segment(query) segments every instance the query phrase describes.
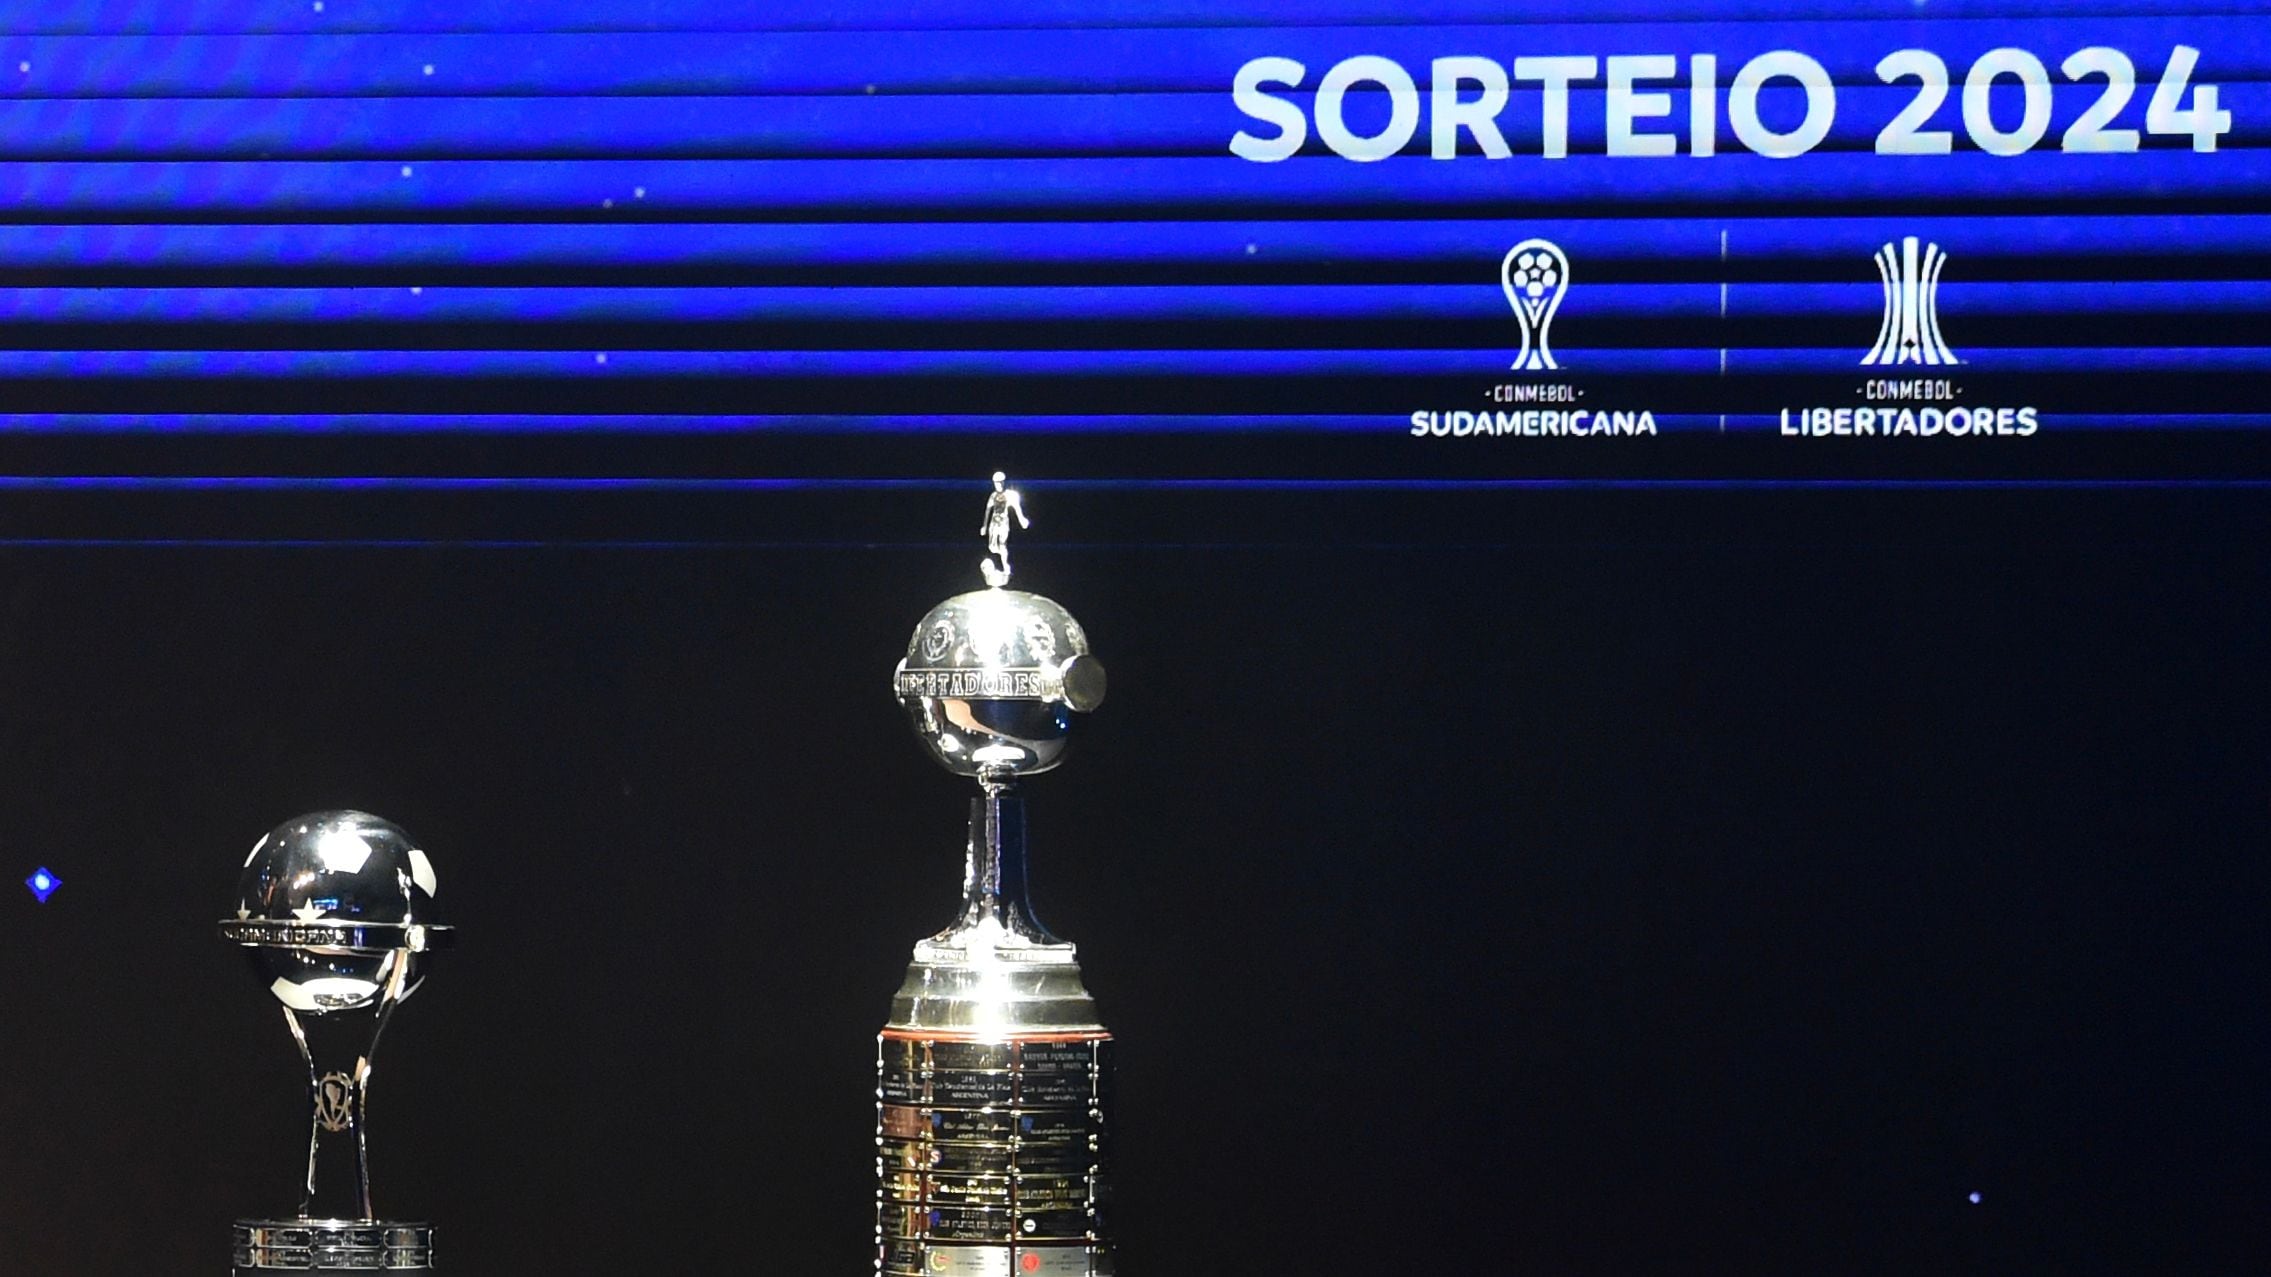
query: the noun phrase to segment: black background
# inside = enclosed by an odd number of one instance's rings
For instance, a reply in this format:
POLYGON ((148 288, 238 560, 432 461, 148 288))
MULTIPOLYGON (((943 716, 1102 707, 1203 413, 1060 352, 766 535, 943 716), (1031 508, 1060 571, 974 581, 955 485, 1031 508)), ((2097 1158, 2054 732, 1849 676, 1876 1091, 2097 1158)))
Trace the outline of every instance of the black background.
MULTIPOLYGON (((2265 1266, 2264 967, 2267 515, 2260 493, 2226 490, 1283 492, 1035 487, 1017 582, 1067 603, 1111 666, 1115 690, 1067 766, 1029 786, 1037 896, 1122 1040, 1118 1219, 1125 1272, 2242 1272, 2265 1266)), ((0 869, 65 879, 52 903, 0 896, 0 1271, 76 1275, 219 1272, 231 1218, 290 1209, 303 1127, 296 1058, 272 1000, 212 930, 246 848, 289 814, 352 804, 403 822, 431 849, 464 944, 397 1018, 378 1057, 373 1149, 382 1214, 437 1221, 453 1272, 865 1272, 872 1221, 872 1040, 914 940, 941 926, 954 900, 966 788, 925 760, 886 694, 889 670, 928 605, 976 582, 978 490, 756 495, 768 534, 648 536, 626 497, 544 497, 551 546, 17 545, 0 552, 0 869)), ((330 496, 327 536, 457 526, 401 496, 330 496)), ((76 530, 33 498, 16 536, 76 530)), ((151 526, 219 527, 220 514, 164 507, 151 526)))

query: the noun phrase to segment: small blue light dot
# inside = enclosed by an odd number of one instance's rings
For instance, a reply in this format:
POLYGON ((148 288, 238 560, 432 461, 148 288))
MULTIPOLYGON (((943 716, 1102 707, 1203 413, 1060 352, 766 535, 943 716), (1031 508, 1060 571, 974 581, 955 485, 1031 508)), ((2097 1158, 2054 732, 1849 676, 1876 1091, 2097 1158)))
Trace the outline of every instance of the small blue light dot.
POLYGON ((42 866, 25 880, 25 884, 39 902, 44 904, 53 893, 61 884, 60 879, 42 866))
POLYGON ((1980 1204, 1982 1200, 1982 1193, 1975 1191, 1968 1194, 1968 1200, 1973 1204, 1980 1204))

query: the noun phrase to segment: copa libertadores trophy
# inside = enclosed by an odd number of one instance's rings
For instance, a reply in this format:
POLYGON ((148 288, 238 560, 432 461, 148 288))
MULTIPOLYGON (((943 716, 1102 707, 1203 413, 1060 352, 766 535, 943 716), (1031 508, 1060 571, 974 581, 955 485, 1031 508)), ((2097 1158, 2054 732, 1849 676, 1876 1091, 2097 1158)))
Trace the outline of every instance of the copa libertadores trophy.
POLYGON ((223 939, 247 947, 257 973, 283 1007, 285 1020, 307 1066, 311 1112, 306 1174, 298 1213, 292 1217, 241 1220, 235 1225, 233 1271, 238 1277, 281 1270, 355 1270, 421 1273, 432 1271, 433 1229, 423 1223, 381 1221, 373 1211, 365 1133, 372 1055, 393 1010, 423 981, 432 954, 454 936, 435 914, 436 877, 430 859, 401 827, 362 812, 335 811, 304 815, 278 826, 259 841, 244 864, 234 916, 219 923, 223 939))
POLYGON ((919 943, 878 1044, 878 1271, 888 1277, 1099 1277, 1114 1271, 1105 1218, 1111 1041, 1082 982, 1074 946, 1051 935, 1034 916, 1027 897, 1025 821, 1017 784, 1061 761, 1075 718, 1102 703, 1106 676, 1078 622, 1050 598, 1008 589, 1010 521, 1028 526, 1020 495, 996 473, 982 524, 990 553, 981 566, 987 588, 949 598, 924 616, 894 677, 895 692, 931 754, 952 772, 975 779, 961 913, 944 932, 919 943))

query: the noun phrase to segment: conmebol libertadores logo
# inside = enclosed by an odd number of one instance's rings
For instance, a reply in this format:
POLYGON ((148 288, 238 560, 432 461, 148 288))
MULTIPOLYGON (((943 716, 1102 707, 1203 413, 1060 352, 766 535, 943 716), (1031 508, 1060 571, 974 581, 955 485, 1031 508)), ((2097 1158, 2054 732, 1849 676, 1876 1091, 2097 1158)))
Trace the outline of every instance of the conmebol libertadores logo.
POLYGON ((1936 366, 1961 363, 1942 338, 1937 311, 1937 288, 1947 257, 1936 243, 1920 245, 1919 237, 1907 236, 1896 247, 1891 241, 1881 246, 1874 258, 1883 286, 1883 316, 1878 340, 1861 362, 1863 366, 1917 364, 1936 366))

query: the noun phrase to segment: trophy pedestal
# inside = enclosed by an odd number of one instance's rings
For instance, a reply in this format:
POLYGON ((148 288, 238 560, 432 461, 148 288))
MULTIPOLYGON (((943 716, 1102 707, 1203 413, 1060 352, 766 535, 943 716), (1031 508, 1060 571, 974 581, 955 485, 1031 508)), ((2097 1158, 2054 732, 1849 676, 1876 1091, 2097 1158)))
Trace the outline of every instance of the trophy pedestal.
POLYGON ((428 1224, 379 1221, 289 1219, 283 1220, 239 1220, 234 1229, 232 1277, 248 1277, 285 1271, 383 1272, 405 1277, 432 1273, 433 1229, 428 1224))
POLYGON ((1108 1277, 1114 1271, 1105 1213, 1112 1038, 1102 1030, 1010 1034, 992 1041, 894 1026, 880 1034, 879 1105, 878 1272, 885 1277, 1108 1277))

